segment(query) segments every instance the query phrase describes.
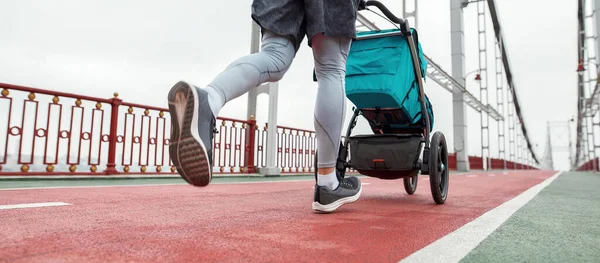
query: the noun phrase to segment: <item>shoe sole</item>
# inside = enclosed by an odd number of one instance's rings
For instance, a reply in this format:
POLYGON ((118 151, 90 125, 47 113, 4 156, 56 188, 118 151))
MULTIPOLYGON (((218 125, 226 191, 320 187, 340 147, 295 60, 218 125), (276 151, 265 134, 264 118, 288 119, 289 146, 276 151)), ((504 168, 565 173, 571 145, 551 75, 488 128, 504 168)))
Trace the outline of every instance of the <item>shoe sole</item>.
POLYGON ((179 126, 178 122, 174 122, 177 118, 176 110, 174 105, 174 101, 171 100, 171 93, 173 93, 174 87, 169 94, 169 111, 171 119, 172 124, 171 125, 172 128, 170 137, 169 148, 169 154, 174 166, 179 174, 186 182, 191 184, 181 171, 179 162, 177 156, 177 142, 179 139, 179 126))
POLYGON ((198 95, 194 87, 183 82, 178 82, 169 93, 169 110, 171 117, 172 129, 173 127, 171 142, 169 146, 169 151, 172 161, 181 177, 190 184, 196 186, 205 186, 209 184, 211 180, 211 169, 207 155, 205 144, 200 138, 198 131, 198 95))
POLYGON ((357 194, 356 194, 352 196, 342 198, 332 203, 327 205, 323 205, 317 202, 313 202, 312 205, 312 209, 321 212, 332 212, 339 208, 342 205, 354 202, 358 200, 362 192, 362 186, 361 186, 357 194))

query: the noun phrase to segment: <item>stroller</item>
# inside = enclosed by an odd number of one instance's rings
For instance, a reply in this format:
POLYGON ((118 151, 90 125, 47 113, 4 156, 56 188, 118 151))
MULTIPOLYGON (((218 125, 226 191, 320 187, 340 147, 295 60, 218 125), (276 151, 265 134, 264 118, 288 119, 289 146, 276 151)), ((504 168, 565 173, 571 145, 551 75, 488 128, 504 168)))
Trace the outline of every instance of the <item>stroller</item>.
MULTIPOLYGON (((427 64, 420 46, 416 29, 409 28, 408 21, 395 17, 384 5, 377 1, 363 1, 359 2, 359 10, 363 10, 370 6, 374 6, 381 10, 388 19, 401 27, 397 29, 363 32, 357 34, 357 38, 353 42, 348 56, 346 78, 346 97, 355 105, 346 135, 342 140, 336 166, 339 177, 343 178, 348 168, 356 170, 363 175, 388 180, 403 178, 405 191, 411 196, 416 191, 419 173, 429 175, 431 192, 435 203, 442 204, 446 201, 449 183, 448 154, 445 138, 442 132, 436 132, 431 136, 434 119, 432 106, 424 91, 423 81, 427 64), (365 118, 374 134, 350 136, 360 114, 365 118)), ((316 165, 318 152, 314 159, 316 165)))

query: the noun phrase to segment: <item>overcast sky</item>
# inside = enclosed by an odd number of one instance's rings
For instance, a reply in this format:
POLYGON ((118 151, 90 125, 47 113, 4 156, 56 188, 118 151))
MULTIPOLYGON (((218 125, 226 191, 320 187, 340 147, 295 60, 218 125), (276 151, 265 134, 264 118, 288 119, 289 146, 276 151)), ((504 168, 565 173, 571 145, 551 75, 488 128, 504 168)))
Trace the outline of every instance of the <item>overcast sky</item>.
MULTIPOLYGON (((143 104, 166 107, 166 94, 173 84, 181 79, 200 85, 205 85, 232 61, 250 52, 250 0, 204 1, 180 0, 165 1, 131 0, 0 0, 0 82, 57 90, 107 98, 117 90, 123 100, 143 104)), ((546 121, 565 121, 576 114, 576 2, 552 0, 502 0, 497 2, 517 91, 527 127, 538 154, 542 154, 546 139, 546 121)), ((278 124, 313 130, 313 112, 317 86, 312 80, 312 54, 305 41, 286 77, 280 82, 278 124)), ((450 73, 450 0, 433 0, 419 2, 419 18, 417 27, 424 52, 450 73)), ((444 132, 452 152, 452 98, 449 92, 430 80, 426 83, 426 91, 434 106, 436 121, 435 130, 444 132)), ((477 24, 476 4, 471 4, 465 10, 466 73, 478 69, 477 24)), ((493 28, 488 16, 488 71, 489 101, 496 106, 496 91, 493 28)), ((480 155, 481 140, 479 114, 469 109, 469 155, 480 155)), ((246 95, 226 104, 220 116, 242 119, 246 117, 246 95)), ((498 157, 497 127, 491 119, 490 137, 493 157, 498 157)), ((259 98, 258 121, 266 121, 268 97, 259 98)), ((401 1, 380 0, 399 16, 403 15, 401 1)), ((466 86, 474 95, 479 96, 479 85, 469 75, 466 86)), ((555 163, 565 168, 567 155, 556 154, 555 163)), ((373 18, 380 27, 389 29, 390 25, 365 11, 368 17, 373 18)), ((359 130, 365 132, 364 126, 359 130)))

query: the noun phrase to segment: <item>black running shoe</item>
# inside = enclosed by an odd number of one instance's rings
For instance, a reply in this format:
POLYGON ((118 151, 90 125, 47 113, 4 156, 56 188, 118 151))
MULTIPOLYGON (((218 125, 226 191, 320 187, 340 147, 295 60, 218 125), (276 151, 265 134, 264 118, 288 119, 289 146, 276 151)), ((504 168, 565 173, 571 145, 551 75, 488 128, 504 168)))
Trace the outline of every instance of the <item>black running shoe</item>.
POLYGON ((356 177, 346 177, 340 181, 339 186, 334 190, 330 190, 328 187, 315 185, 314 200, 312 206, 313 210, 324 212, 330 212, 334 211, 341 206, 356 201, 361 196, 362 189, 360 180, 356 177))
POLYGON ((215 130, 216 120, 209 106, 207 92, 201 89, 184 82, 180 81, 173 86, 168 95, 169 106, 169 110, 171 118, 172 132, 169 147, 169 152, 172 160, 182 178, 192 185, 197 186, 205 186, 209 184, 212 178, 213 154, 212 155, 213 137, 215 130))

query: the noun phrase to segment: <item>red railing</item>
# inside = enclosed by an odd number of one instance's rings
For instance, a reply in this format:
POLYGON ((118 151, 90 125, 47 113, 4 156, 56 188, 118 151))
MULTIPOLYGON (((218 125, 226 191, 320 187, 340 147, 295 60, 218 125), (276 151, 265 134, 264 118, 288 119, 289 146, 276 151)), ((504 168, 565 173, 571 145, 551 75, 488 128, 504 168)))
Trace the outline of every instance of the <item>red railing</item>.
MULTIPOLYGON (((506 161, 506 170, 536 170, 537 168, 527 165, 517 163, 509 161, 506 161)), ((483 170, 483 158, 478 156, 469 156, 469 161, 471 170, 483 170)), ((504 169, 504 160, 502 159, 490 158, 488 162, 491 166, 490 165, 490 169, 499 170, 504 169)), ((456 155, 453 153, 449 153, 448 159, 448 163, 451 170, 456 170, 457 166, 456 161, 456 155)))
POLYGON ((109 134, 110 118, 107 122, 105 111, 107 107, 110 111, 111 100, 95 98, 59 92, 53 92, 32 88, 11 85, 1 84, 0 109, 0 138, 5 139, 0 141, 1 154, 0 159, 0 174, 16 174, 20 173, 37 174, 55 173, 60 170, 81 174, 97 173, 102 159, 108 152, 110 138, 109 134), (86 162, 87 172, 82 171, 82 160, 86 162))
POLYGON ((284 173, 293 173, 314 171, 314 161, 316 150, 316 137, 314 131, 298 129, 288 127, 278 126, 278 132, 277 136, 278 140, 277 155, 277 167, 280 167, 284 173))
MULTIPOLYGON (((166 108, 141 105, 122 101, 116 92, 111 99, 106 99, 0 83, 0 175, 33 175, 66 174, 78 175, 135 173, 142 174, 175 173, 169 154, 168 148, 170 135, 170 119, 166 108)), ((214 139, 214 172, 219 173, 256 173, 256 167, 264 167, 266 163, 266 152, 267 128, 266 124, 258 125, 255 120, 239 120, 227 118, 218 118, 218 132, 214 139)), ((314 171, 313 162, 316 144, 314 132, 306 130, 278 126, 277 164, 284 173, 305 173, 314 171)))
POLYGON ((577 167, 576 171, 600 171, 600 166, 599 168, 600 163, 599 158, 596 158, 589 160, 578 167, 577 167))
MULTIPOLYGON (((122 101, 116 92, 111 99, 106 99, 0 83, 0 175, 56 175, 60 174, 81 175, 146 174, 172 174, 176 172, 170 159, 168 149, 171 127, 167 109, 163 108, 136 104, 122 101)), ((214 172, 219 173, 255 173, 257 167, 266 167, 267 124, 259 124, 254 120, 238 120, 227 118, 218 118, 217 128, 219 132, 214 137, 214 172)), ((277 133, 277 152, 276 163, 283 173, 314 173, 314 158, 316 150, 316 137, 314 131, 278 126, 277 133)), ((471 157, 472 169, 477 169, 482 162, 480 157, 471 157)), ((455 157, 450 155, 450 169, 456 169, 455 157)))

